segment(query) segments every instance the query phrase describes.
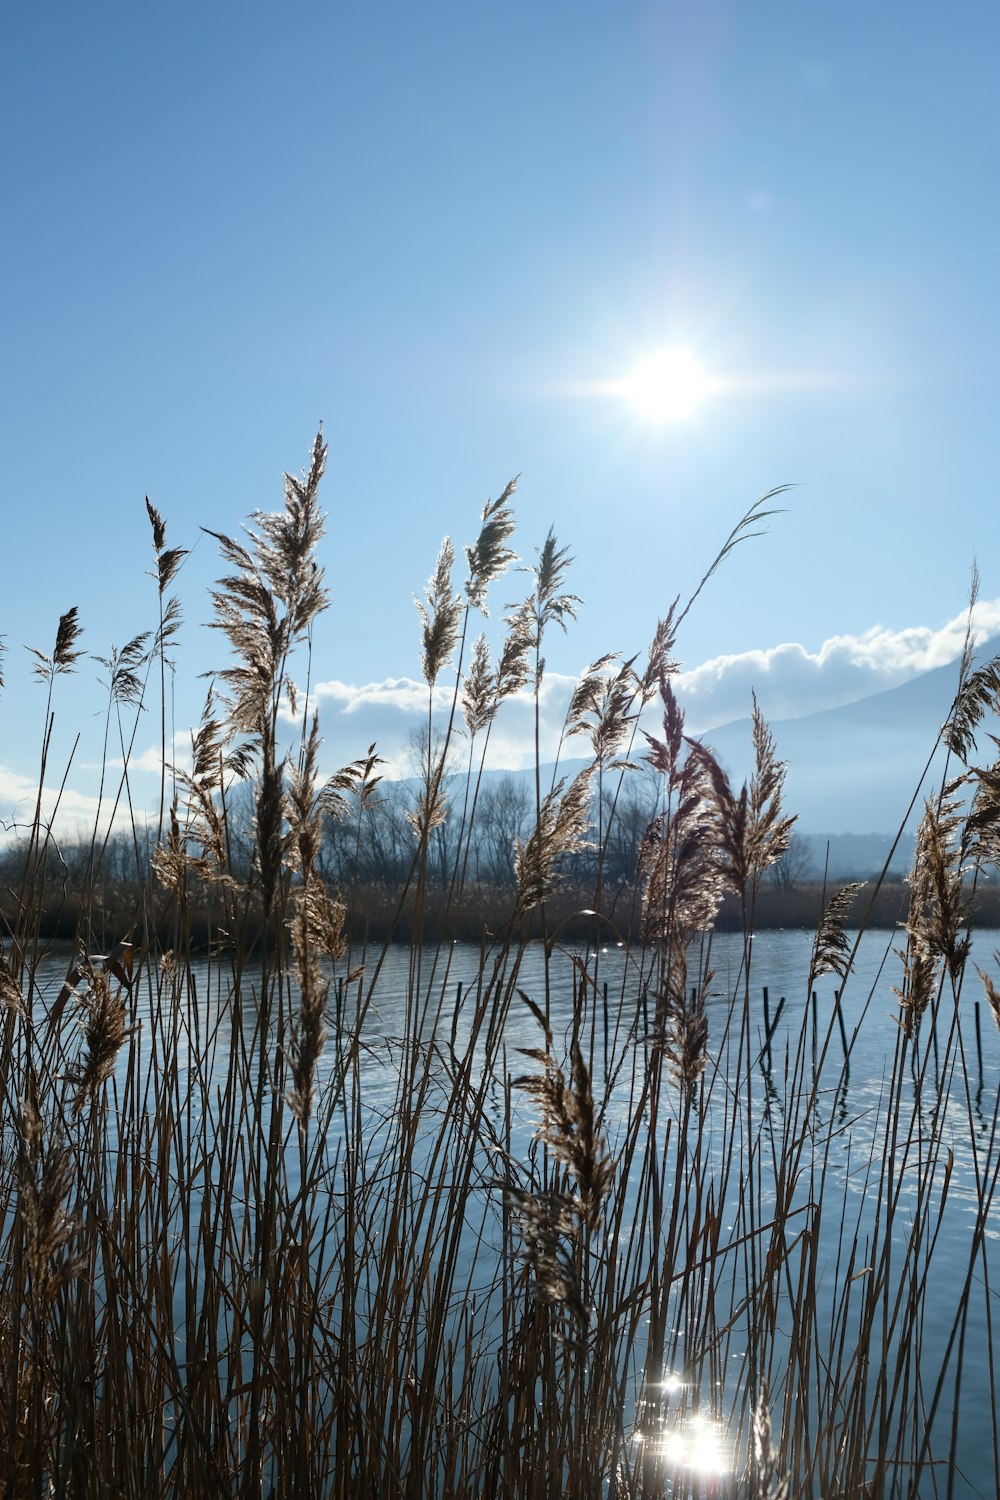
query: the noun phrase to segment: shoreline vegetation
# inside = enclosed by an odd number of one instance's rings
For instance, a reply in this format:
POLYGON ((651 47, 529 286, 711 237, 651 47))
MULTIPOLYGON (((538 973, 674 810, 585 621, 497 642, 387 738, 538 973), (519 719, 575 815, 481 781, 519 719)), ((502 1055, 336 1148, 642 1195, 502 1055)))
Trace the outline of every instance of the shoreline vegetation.
MULTIPOLYGON (((214 532, 224 568, 211 602, 228 651, 195 734, 191 767, 162 775, 155 847, 135 828, 109 839, 101 819, 71 860, 43 814, 43 787, 60 785, 50 743, 59 678, 84 662, 77 610, 61 615, 52 652, 33 651, 46 701, 34 817, 7 859, 0 914, 0 1216, 0 1482, 6 1495, 554 1500, 856 1500, 958 1493, 972 1464, 978 1491, 1000 1493, 1000 1418, 976 1396, 977 1440, 969 1445, 968 1351, 983 1330, 993 1390, 995 1262, 987 1230, 1000 1180, 1000 1112, 967 1068, 973 994, 1000 1018, 1000 975, 967 972, 972 923, 993 925, 1000 835, 1000 764, 980 763, 976 734, 1000 701, 1000 664, 973 669, 971 630, 947 724, 948 778, 925 796, 910 880, 831 889, 773 882, 795 834, 776 744, 753 703, 754 775, 736 788, 706 746, 688 736, 672 684, 683 621, 717 571, 774 514, 767 494, 740 519, 688 600, 669 604, 643 657, 602 656, 579 679, 562 741, 590 751, 582 773, 543 784, 540 710, 547 640, 576 617, 569 553, 550 531, 525 570, 525 597, 476 636, 494 584, 515 577, 513 483, 484 507, 457 586, 456 551, 446 540, 417 609, 427 713, 413 797, 395 809, 374 747, 329 777, 319 774, 320 728, 310 700, 312 624, 326 604, 319 491, 327 450, 320 433, 301 477, 286 476, 283 509, 252 516, 241 539, 214 532), (816 929, 802 993, 827 974, 850 986, 857 925, 900 924, 894 1048, 854 1114, 840 996, 821 1031, 789 1032, 773 1073, 751 1010, 754 930, 767 923, 816 929), (534 705, 535 777, 524 802, 489 800, 482 777, 493 721, 516 692, 534 705), (408 944, 408 984, 399 1034, 376 1034, 384 942, 408 944), (743 934, 742 961, 721 1023, 705 935, 721 924, 743 934), (478 974, 455 1001, 447 976, 455 937, 479 943, 478 974), (950 1203, 956 1128, 972 1138, 957 1249, 950 1203), (622 941, 620 995, 599 1014, 604 944, 622 941), (56 933, 74 943, 65 984, 43 983, 47 944, 56 933), (507 1045, 513 1020, 530 1025, 533 1045, 507 1045), (394 879, 370 879, 377 856, 394 879)), ((143 709, 171 744, 171 651, 182 621, 174 588, 184 555, 147 499, 155 566, 150 628, 100 661, 106 686, 103 806, 134 801, 128 758, 143 709)))
MULTIPOLYGON (((422 891, 419 912, 415 895, 399 887, 377 884, 356 886, 345 901, 342 935, 351 946, 413 943, 418 919, 424 944, 454 941, 477 944, 508 934, 513 924, 515 942, 544 941, 547 927, 558 931, 563 944, 638 943, 642 936, 642 887, 622 886, 605 892, 605 908, 598 917, 592 908, 593 888, 566 879, 546 902, 546 922, 537 909, 512 917, 515 894, 512 886, 467 882, 460 907, 455 906, 449 887, 429 879, 422 891)), ((86 930, 88 952, 106 952, 124 937, 131 941, 140 926, 157 951, 170 945, 175 917, 168 902, 156 916, 156 896, 135 883, 98 879, 87 889, 62 871, 46 883, 46 902, 38 911, 37 937, 46 944, 75 945, 86 930)), ((813 933, 819 926, 832 891, 818 881, 803 881, 779 888, 763 886, 754 907, 754 931, 794 929, 813 933)), ((911 889, 905 880, 858 880, 845 911, 844 929, 905 929, 911 889)), ((220 952, 225 946, 218 904, 192 896, 187 903, 186 922, 193 953, 220 952)), ((961 897, 971 925, 976 929, 1000 930, 1000 886, 969 883, 961 897)), ((273 951, 280 945, 274 917, 266 924, 260 905, 252 901, 245 910, 245 941, 250 952, 273 951)), ((712 925, 717 932, 738 932, 744 926, 740 898, 730 891, 722 899, 712 925)), ((9 880, 0 896, 0 920, 9 931, 14 927, 16 883, 9 880)))

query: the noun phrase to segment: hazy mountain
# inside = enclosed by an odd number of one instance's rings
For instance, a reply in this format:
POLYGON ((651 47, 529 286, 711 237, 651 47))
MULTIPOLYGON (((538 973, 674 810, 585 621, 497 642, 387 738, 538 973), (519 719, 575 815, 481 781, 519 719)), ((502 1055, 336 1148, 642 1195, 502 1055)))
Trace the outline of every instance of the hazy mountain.
MULTIPOLYGON (((922 674, 897 687, 842 707, 771 723, 779 756, 787 762, 786 801, 788 810, 798 812, 800 831, 818 834, 894 834, 905 818, 911 830, 919 818, 923 797, 938 783, 943 765, 943 754, 938 751, 913 812, 908 812, 941 725, 946 718, 956 690, 957 662, 922 674)), ((703 736, 738 784, 752 769, 751 720, 747 718, 714 729, 703 736)), ((977 651, 978 663, 1000 652, 1000 637, 994 637, 977 651)), ((983 755, 991 759, 989 743, 980 738, 983 755)), ((983 725, 996 731, 996 723, 983 725)))
MULTIPOLYGON (((941 726, 953 702, 958 676, 957 661, 919 675, 899 686, 840 707, 770 723, 779 757, 787 763, 785 810, 798 815, 796 830, 801 839, 798 877, 822 876, 824 865, 831 880, 877 874, 891 855, 890 869, 901 874, 910 868, 914 844, 913 833, 923 809, 923 798, 939 786, 945 758, 941 750, 934 755, 919 795, 915 797, 941 726), (896 841, 897 834, 905 819, 906 832, 896 841)), ((709 730, 700 738, 711 747, 737 787, 753 772, 752 725, 748 717, 709 730)), ((484 781, 487 787, 505 779, 514 784, 524 799, 527 819, 534 801, 534 769, 486 771, 484 781)), ((1000 653, 1000 635, 984 643, 976 654, 976 665, 1000 653)), ((588 762, 575 758, 561 762, 558 773, 569 780, 588 762)), ((983 724, 979 747, 985 759, 991 759, 986 731, 1000 732, 995 720, 983 724)), ((552 784, 553 766, 542 766, 542 792, 552 784)), ((463 779, 460 774, 451 778, 452 796, 457 798, 463 779)), ((634 786, 639 799, 649 789, 634 786)))

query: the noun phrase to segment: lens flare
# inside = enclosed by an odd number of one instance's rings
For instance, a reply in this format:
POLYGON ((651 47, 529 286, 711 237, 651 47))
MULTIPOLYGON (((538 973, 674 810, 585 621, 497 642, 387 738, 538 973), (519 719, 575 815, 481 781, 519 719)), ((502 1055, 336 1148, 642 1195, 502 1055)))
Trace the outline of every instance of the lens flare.
POLYGON ((628 402, 647 420, 663 425, 689 419, 719 387, 719 383, 704 368, 691 350, 682 348, 664 348, 644 358, 630 374, 614 384, 615 393, 628 402))

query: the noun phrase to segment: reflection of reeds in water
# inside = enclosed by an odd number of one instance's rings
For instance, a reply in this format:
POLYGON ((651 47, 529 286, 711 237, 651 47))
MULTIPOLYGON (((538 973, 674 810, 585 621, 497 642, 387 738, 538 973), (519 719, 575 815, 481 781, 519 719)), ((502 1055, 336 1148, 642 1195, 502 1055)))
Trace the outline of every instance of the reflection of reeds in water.
MULTIPOLYGON (((396 1497, 724 1495, 745 1500, 928 1494, 960 1445, 964 1350, 971 1324, 993 1316, 986 1230, 998 1173, 990 1137, 975 1137, 967 1268, 944 1312, 934 1275, 952 1180, 947 1094, 978 1110, 963 1043, 968 881, 998 854, 998 770, 974 766, 975 735, 1000 686, 999 669, 964 670, 946 739, 963 778, 928 800, 911 887, 897 1045, 866 1133, 864 1207, 851 1222, 837 1154, 845 1126, 822 1081, 830 1035, 788 1037, 783 1066, 760 1072, 760 1027, 750 1005, 753 916, 762 881, 791 834, 776 745, 753 704, 754 775, 735 789, 707 746, 689 738, 673 688, 676 631, 713 572, 768 514, 765 497, 735 527, 689 603, 667 609, 645 661, 603 656, 580 677, 564 736, 591 749, 585 772, 546 789, 537 768, 530 825, 511 831, 507 920, 483 931, 477 978, 453 1004, 452 946, 419 943, 431 885, 446 916, 472 904, 484 755, 502 703, 519 691, 534 697, 537 760, 546 632, 575 618, 569 554, 550 533, 535 557, 528 597, 507 609, 495 644, 472 624, 513 562, 513 483, 484 507, 459 586, 454 546, 445 541, 418 611, 428 714, 401 878, 383 897, 413 937, 404 1034, 377 1039, 381 950, 350 946, 347 921, 361 885, 329 880, 329 840, 359 844, 384 796, 376 747, 324 781, 310 687, 312 626, 325 601, 318 494, 327 452, 321 437, 277 515, 256 515, 243 542, 216 532, 226 571, 213 600, 229 653, 194 737, 190 769, 163 773, 158 839, 150 860, 137 827, 131 929, 104 959, 93 954, 105 836, 94 825, 76 956, 55 999, 39 988, 42 913, 62 890, 41 790, 52 781, 52 701, 60 675, 80 667, 78 613, 63 614, 52 655, 35 654, 47 691, 36 815, 23 845, 13 916, 0 944, 0 1076, 9 1134, 0 1163, 0 1472, 5 1494, 396 1497), (552 904, 567 871, 586 855, 595 878, 587 923, 600 942, 616 941, 616 902, 641 899, 642 940, 625 953, 623 989, 608 997, 601 949, 564 953, 552 904), (605 877, 619 819, 643 776, 656 780, 634 892, 605 877), (744 914, 744 969, 724 996, 712 971, 711 928, 726 892, 744 914), (365 1094, 372 1047, 387 1049, 397 1089, 389 1106, 365 1094), (203 968, 196 961, 191 906, 211 913, 213 945, 203 968), (931 1358, 923 1334, 932 1313, 952 1319, 947 1355, 931 1358), (525 984, 529 916, 542 931, 540 989, 525 984), (538 1036, 516 1068, 508 1051, 526 1007, 538 1036), (557 1025, 551 990, 561 968, 572 978, 573 1010, 557 1025), (466 779, 454 798, 449 766, 463 735, 466 779), (638 717, 658 693, 662 726, 643 735, 638 717), (301 728, 287 747, 288 708, 301 728)), ((185 558, 150 503, 157 588, 151 629, 106 658, 105 738, 115 722, 126 768, 116 797, 125 805, 134 726, 158 686, 161 744, 170 739, 169 654, 181 620, 173 588, 185 558)), ((828 902, 806 977, 851 981, 850 887, 828 902)), ((986 998, 1000 1019, 997 978, 983 971, 986 998)))

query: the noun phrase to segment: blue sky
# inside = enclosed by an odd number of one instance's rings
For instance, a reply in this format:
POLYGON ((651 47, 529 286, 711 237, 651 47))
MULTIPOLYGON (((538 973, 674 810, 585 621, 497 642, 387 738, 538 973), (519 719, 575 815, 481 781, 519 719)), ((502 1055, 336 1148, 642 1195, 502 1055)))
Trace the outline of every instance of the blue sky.
MULTIPOLYGON (((1000 629, 995 419, 1000 393, 1000 119, 995 82, 1000 13, 987 5, 747 3, 282 4, 54 4, 8 8, 0 41, 4 228, 0 355, 4 570, 0 625, 7 644, 0 771, 0 818, 24 814, 45 705, 23 644, 50 651, 59 614, 78 605, 87 650, 101 656, 155 622, 146 493, 166 518, 169 544, 194 548, 177 582, 185 613, 177 683, 177 727, 194 722, 206 686, 197 673, 222 665, 221 637, 203 630, 217 559, 200 526, 234 533, 248 512, 281 505, 281 470, 302 468, 320 419, 330 443, 324 559, 333 602, 315 637, 329 768, 363 752, 374 735, 390 756, 406 741, 410 681, 420 677, 414 605, 445 534, 471 542, 483 501, 520 472, 518 549, 529 560, 551 526, 576 557, 571 586, 586 601, 577 625, 546 649, 555 691, 602 651, 642 652, 669 599, 689 592, 739 514, 764 489, 795 483, 768 535, 736 553, 689 617, 679 644, 695 724, 745 713, 751 686, 774 718, 896 683, 953 650, 974 554, 982 570, 983 630, 1000 629), (718 387, 685 421, 654 423, 610 387, 663 347, 689 349, 718 387)), ((66 808, 85 816, 100 748, 100 668, 87 663, 57 690, 54 755, 65 757, 80 732, 66 808)), ((500 745, 512 763, 527 752, 516 709, 500 745)), ((498 608, 523 591, 518 579, 498 586, 498 608)))

